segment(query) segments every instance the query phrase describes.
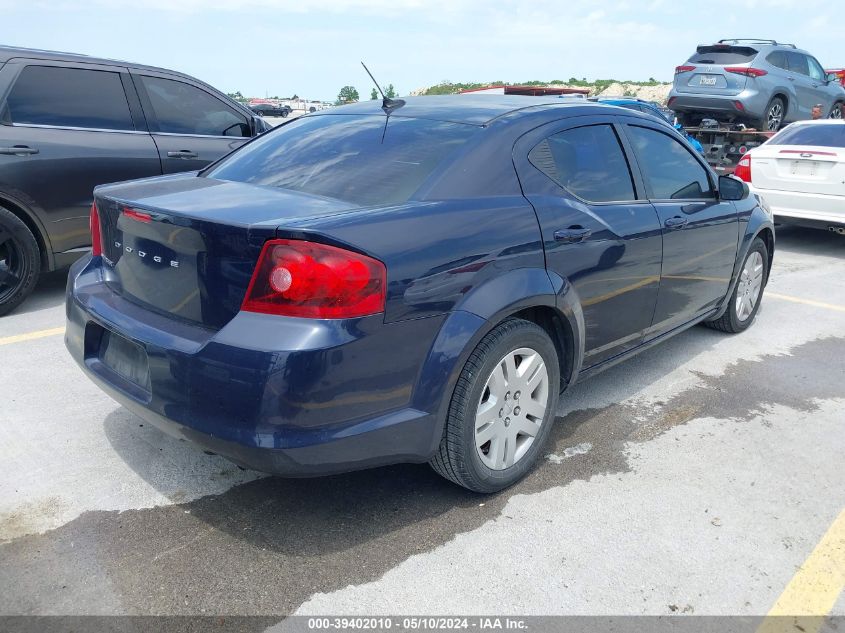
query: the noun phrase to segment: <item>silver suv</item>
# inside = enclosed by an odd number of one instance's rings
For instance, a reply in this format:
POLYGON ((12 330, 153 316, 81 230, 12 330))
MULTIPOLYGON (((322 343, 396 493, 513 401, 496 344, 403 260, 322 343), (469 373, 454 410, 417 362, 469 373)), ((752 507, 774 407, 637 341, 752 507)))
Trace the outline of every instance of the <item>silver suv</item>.
POLYGON ((683 125, 696 125, 703 118, 713 118, 723 121, 742 121, 759 130, 776 130, 786 123, 812 118, 812 108, 821 104, 823 116, 841 118, 841 105, 845 104, 845 89, 832 74, 828 74, 814 57, 790 44, 784 44, 771 40, 741 39, 724 39, 713 45, 701 45, 685 64, 676 67, 673 87, 667 104, 676 114, 683 125))

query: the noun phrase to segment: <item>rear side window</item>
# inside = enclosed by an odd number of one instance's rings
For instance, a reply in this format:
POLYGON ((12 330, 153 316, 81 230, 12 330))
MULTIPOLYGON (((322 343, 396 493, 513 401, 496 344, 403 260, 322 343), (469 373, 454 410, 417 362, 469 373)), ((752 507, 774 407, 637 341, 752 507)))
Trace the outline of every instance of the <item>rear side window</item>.
POLYGON ((10 119, 12 123, 115 130, 135 130, 120 75, 116 72, 45 66, 27 66, 22 70, 7 99, 10 119))
POLYGON ((606 124, 576 128, 560 132, 541 141, 529 154, 530 162, 557 183, 582 199, 592 202, 628 201, 636 198, 629 167, 615 132, 611 126, 606 124))
POLYGON ((767 145, 797 145, 845 148, 845 125, 832 123, 828 124, 796 125, 791 125, 768 141, 767 145))
POLYGON ((352 202, 362 206, 393 204, 408 201, 442 162, 457 151, 480 129, 476 126, 440 121, 393 116, 319 115, 295 120, 259 138, 231 155, 206 173, 208 177, 304 192, 310 194, 352 202))
POLYGON ((149 98, 160 132, 179 134, 244 137, 250 136, 249 122, 245 116, 210 94, 194 86, 179 81, 149 76, 139 76, 149 98))
POLYGON ((786 52, 786 54, 789 70, 793 72, 805 75, 809 75, 809 68, 807 58, 805 55, 795 52, 786 52))
POLYGON ((776 67, 781 69, 788 70, 788 66, 785 53, 782 51, 774 51, 767 56, 766 59, 770 64, 776 67))
POLYGON ((658 200, 689 199, 710 199, 715 197, 706 170, 693 156, 681 141, 652 129, 636 126, 628 126, 628 133, 634 146, 645 179, 651 190, 651 198, 658 200))
POLYGON ((701 46, 697 48, 697 52, 688 59, 689 63, 719 65, 738 64, 750 62, 757 55, 758 51, 754 48, 738 46, 701 46))

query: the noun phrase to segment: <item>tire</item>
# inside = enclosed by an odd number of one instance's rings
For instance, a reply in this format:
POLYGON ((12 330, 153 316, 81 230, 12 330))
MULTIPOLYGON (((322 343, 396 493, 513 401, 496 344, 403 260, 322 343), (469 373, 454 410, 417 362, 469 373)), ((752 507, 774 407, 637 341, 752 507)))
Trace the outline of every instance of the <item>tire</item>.
POLYGON ((828 116, 829 119, 842 119, 843 117, 842 108, 845 102, 836 102, 833 106, 828 116))
POLYGON ((41 255, 36 239, 25 223, 7 209, 0 207, 0 316, 7 314, 20 305, 33 290, 37 282, 41 267, 41 255))
POLYGON ((457 381, 451 400, 440 445, 430 464, 437 473, 457 484, 477 493, 493 493, 508 487, 520 480, 534 467, 547 441, 554 422, 560 389, 560 365, 556 348, 546 331, 532 322, 513 318, 502 322, 484 337, 469 357, 457 381), (523 363, 529 363, 525 369, 533 378, 529 387, 519 373, 523 363), (477 427, 477 416, 486 414, 490 421, 477 427), (479 446, 486 436, 492 438, 479 446))
POLYGON ((769 252, 761 238, 756 238, 752 244, 742 266, 740 276, 732 293, 728 307, 721 317, 713 321, 705 322, 706 326, 728 333, 738 333, 744 331, 753 323, 760 306, 767 281, 769 252), (738 302, 743 294, 752 302, 750 309, 747 301, 738 302), (755 273, 759 269, 759 278, 755 273))
POLYGON ((782 125, 784 121, 786 113, 786 104, 782 97, 773 97, 767 106, 762 117, 754 122, 754 127, 759 131, 777 131, 782 125))
POLYGON ((289 112, 290 111, 284 110, 280 113, 280 115, 282 118, 286 118, 288 116, 289 112))

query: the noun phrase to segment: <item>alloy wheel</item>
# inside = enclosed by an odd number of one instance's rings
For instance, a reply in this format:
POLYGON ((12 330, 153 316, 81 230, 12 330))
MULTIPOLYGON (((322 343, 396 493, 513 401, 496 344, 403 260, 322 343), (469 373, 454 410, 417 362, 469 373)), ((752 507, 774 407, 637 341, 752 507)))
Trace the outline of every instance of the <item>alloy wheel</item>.
POLYGON ((746 260, 738 282, 735 305, 736 316, 739 321, 745 321, 750 317, 760 297, 763 279, 763 258, 759 252, 753 251, 746 260))
POLYGON ((830 113, 829 116, 830 119, 842 119, 842 109, 841 104, 835 104, 830 113))
POLYGON ((24 274, 24 259, 16 242, 11 233, 0 225, 0 304, 4 301, 16 291, 20 285, 24 274))
POLYGON ((475 441, 478 454, 484 464, 492 470, 503 470, 514 465, 524 457, 533 443, 545 418, 549 392, 549 374, 542 356, 532 348, 520 348, 506 354, 496 365, 487 380, 477 408, 475 423, 475 441))
POLYGON ((767 116, 767 129, 770 131, 777 131, 781 124, 783 117, 783 106, 778 102, 770 106, 767 116))

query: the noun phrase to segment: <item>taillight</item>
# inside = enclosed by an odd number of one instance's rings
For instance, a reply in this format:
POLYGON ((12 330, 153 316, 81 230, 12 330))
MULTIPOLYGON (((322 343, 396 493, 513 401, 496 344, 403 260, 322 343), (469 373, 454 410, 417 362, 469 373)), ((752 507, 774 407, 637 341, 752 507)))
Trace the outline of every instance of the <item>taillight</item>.
POLYGON ((743 75, 750 77, 760 77, 766 75, 767 71, 760 69, 756 68, 744 67, 725 67, 724 70, 731 73, 743 75))
POLYGON ((372 258, 340 248, 306 241, 278 239, 267 241, 262 250, 241 308, 246 311, 297 317, 332 319, 361 317, 385 311, 386 269, 382 263, 372 258))
POLYGON ((91 235, 92 249, 92 256, 102 256, 102 241, 100 221, 99 215, 96 203, 93 203, 91 207, 89 219, 89 226, 91 235))
POLYGON ((734 176, 746 182, 751 183, 751 155, 747 154, 738 162, 733 174, 734 176))
POLYGON ((696 67, 691 65, 680 65, 675 67, 675 74, 677 74, 690 71, 695 70, 696 67))
POLYGON ((123 211, 123 215, 128 218, 141 222, 145 223, 149 223, 153 220, 150 214, 142 212, 129 208, 125 208, 123 211))

